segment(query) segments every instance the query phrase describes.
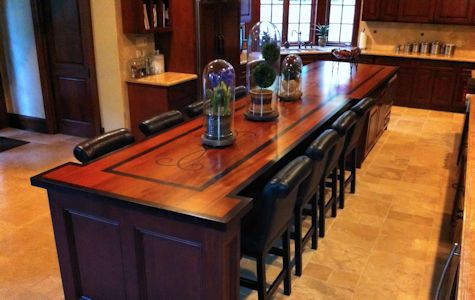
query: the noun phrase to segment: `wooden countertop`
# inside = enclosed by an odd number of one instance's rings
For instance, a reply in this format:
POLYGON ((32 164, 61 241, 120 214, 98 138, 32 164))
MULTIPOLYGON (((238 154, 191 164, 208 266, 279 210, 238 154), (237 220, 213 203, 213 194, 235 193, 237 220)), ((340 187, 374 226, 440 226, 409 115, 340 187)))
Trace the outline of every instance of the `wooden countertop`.
POLYGON ((148 76, 142 78, 136 79, 132 79, 132 78, 125 80, 130 83, 134 83, 152 85, 165 87, 169 87, 173 86, 193 80, 199 77, 195 74, 184 73, 170 72, 166 72, 161 74, 148 76))
POLYGON ((459 51, 458 52, 456 48, 454 56, 436 55, 414 54, 406 54, 402 52, 396 54, 394 51, 376 50, 363 50, 362 53, 364 55, 385 56, 390 57, 413 58, 417 59, 434 60, 448 61, 459 62, 466 62, 475 63, 475 51, 459 51))
POLYGON ((351 98, 359 99, 367 95, 390 79, 398 71, 395 67, 361 64, 350 73, 350 64, 320 61, 303 67, 302 82, 303 97, 299 102, 279 103, 280 117, 276 122, 252 122, 244 119, 243 114, 246 110, 247 99, 236 102, 235 124, 236 140, 235 145, 221 149, 205 148, 201 143, 203 121, 199 117, 169 131, 115 152, 84 166, 74 163, 70 163, 36 176, 31 179, 33 185, 46 188, 68 186, 66 187, 151 207, 217 228, 225 228, 227 224, 246 213, 251 206, 252 199, 237 196, 240 191, 257 177, 269 170, 272 166, 330 119, 349 107, 351 98))
POLYGON ((467 154, 465 188, 464 206, 463 215, 463 223, 461 249, 460 272, 459 276, 458 299, 475 299, 475 95, 470 95, 470 114, 468 134, 468 150, 467 154))

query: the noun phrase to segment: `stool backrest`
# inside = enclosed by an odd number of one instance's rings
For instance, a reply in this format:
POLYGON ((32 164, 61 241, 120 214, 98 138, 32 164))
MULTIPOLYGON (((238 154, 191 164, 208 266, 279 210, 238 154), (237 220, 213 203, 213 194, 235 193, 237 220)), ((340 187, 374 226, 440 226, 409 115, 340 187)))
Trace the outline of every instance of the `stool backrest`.
POLYGON ((358 116, 358 117, 362 117, 363 116, 368 112, 371 107, 375 105, 375 99, 370 97, 366 97, 361 100, 351 108, 351 111, 355 112, 358 116))
POLYGON ((356 114, 357 121, 351 138, 348 142, 345 155, 349 154, 351 151, 357 147, 364 129, 365 124, 366 120, 366 116, 373 105, 374 107, 376 100, 373 98, 368 97, 361 100, 354 106, 350 109, 356 114))
POLYGON ((204 101, 196 101, 186 106, 185 109, 186 114, 191 118, 193 118, 203 114, 203 109, 204 101))
POLYGON ((332 124, 331 128, 337 132, 341 136, 345 136, 344 151, 347 151, 352 140, 355 136, 355 130, 358 123, 358 118, 355 112, 350 110, 344 113, 332 124))
POLYGON ((257 200, 252 212, 252 221, 247 223, 252 227, 252 242, 254 251, 263 251, 274 240, 284 227, 288 225, 291 219, 296 201, 299 188, 302 182, 311 174, 312 168, 311 160, 305 156, 300 156, 289 163, 270 180, 263 189, 262 196, 257 200))
POLYGON ((340 158, 345 148, 347 134, 353 130, 356 121, 356 117, 348 112, 344 112, 332 125, 332 130, 336 131, 339 137, 339 138, 330 157, 329 157, 326 169, 325 175, 329 175, 331 171, 337 167, 340 158))
POLYGON ((304 201, 315 195, 319 184, 324 174, 328 159, 336 145, 339 139, 338 133, 334 130, 328 129, 323 132, 320 136, 315 139, 305 151, 305 155, 311 159, 313 164, 311 174, 306 181, 302 184, 298 194, 298 201, 304 201))
POLYGON ((139 128, 144 135, 148 137, 152 135, 156 134, 164 130, 172 127, 184 121, 183 115, 180 111, 176 110, 171 110, 173 111, 166 112, 144 121, 139 124, 139 128))
POLYGON ((124 128, 123 128, 105 133, 99 136, 89 140, 83 142, 79 144, 74 148, 73 153, 76 158, 77 159, 84 164, 89 162, 106 154, 121 148, 127 145, 131 144, 135 141, 134 137, 130 132, 130 131, 124 128))
POLYGON ((236 100, 245 96, 248 94, 247 88, 244 86, 237 86, 235 89, 235 98, 236 100))

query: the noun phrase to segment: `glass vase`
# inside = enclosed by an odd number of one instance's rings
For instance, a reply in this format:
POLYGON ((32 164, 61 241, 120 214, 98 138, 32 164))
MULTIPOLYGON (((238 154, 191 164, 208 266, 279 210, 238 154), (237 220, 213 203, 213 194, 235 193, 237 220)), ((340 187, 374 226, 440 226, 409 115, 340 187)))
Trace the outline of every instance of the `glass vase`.
POLYGON ((302 60, 298 55, 294 54, 290 54, 283 59, 281 70, 281 81, 280 86, 279 97, 281 101, 295 101, 300 99, 302 95, 301 88, 300 89, 301 81, 301 74, 303 65, 302 60))

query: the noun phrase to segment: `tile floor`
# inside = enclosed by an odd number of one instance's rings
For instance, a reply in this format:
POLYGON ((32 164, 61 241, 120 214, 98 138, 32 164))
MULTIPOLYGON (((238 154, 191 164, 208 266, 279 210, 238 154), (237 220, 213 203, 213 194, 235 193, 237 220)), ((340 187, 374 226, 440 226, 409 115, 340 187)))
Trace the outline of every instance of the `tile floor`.
MULTIPOLYGON (((463 115, 394 107, 389 129, 382 137, 358 173, 357 194, 347 196, 346 209, 339 210, 337 219, 328 218, 328 231, 326 237, 320 240, 318 251, 307 249, 304 255, 304 274, 299 278, 293 276, 292 295, 286 298, 279 290, 276 299, 430 299, 434 288, 433 283, 438 276, 448 251, 448 223, 454 191, 451 186, 455 176, 455 159, 463 121, 463 115)), ((63 135, 45 135, 10 129, 0 130, 0 135, 30 141, 27 145, 0 153, 0 299, 62 299, 62 290, 46 194, 43 190, 29 186, 29 177, 50 168, 73 159, 70 149, 82 139, 63 135)), ((256 299, 256 293, 241 288, 241 298, 246 299, 256 299)), ((276 272, 280 260, 276 260, 268 267, 269 277, 276 272)), ((250 267, 252 263, 244 260, 243 267, 250 267)))

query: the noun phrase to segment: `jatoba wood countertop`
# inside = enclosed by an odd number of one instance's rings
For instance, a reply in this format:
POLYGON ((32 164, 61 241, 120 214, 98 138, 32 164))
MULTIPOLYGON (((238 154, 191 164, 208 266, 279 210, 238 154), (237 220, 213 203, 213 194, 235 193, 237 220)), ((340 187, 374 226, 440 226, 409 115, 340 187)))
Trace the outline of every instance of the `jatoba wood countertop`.
POLYGON ((47 188, 57 188, 66 187, 155 208, 219 228, 225 228, 227 224, 248 211, 252 204, 252 199, 236 196, 240 190, 250 183, 257 175, 262 174, 293 149, 305 138, 322 126, 322 124, 349 107, 351 99, 361 99, 389 80, 398 70, 394 67, 361 64, 350 73, 350 64, 320 61, 303 67, 302 82, 303 97, 301 101, 279 104, 280 116, 276 122, 252 122, 244 119, 243 114, 246 110, 247 98, 236 102, 235 125, 236 141, 234 145, 223 149, 208 148, 203 146, 200 138, 203 132, 203 120, 198 118, 151 138, 115 152, 84 166, 74 163, 69 163, 32 178, 32 185, 47 188))
POLYGON ((459 299, 475 299, 475 95, 470 95, 470 113, 468 137, 468 146, 466 172, 465 191, 463 215, 463 223, 461 249, 460 271, 459 278, 459 284, 458 291, 459 299))

